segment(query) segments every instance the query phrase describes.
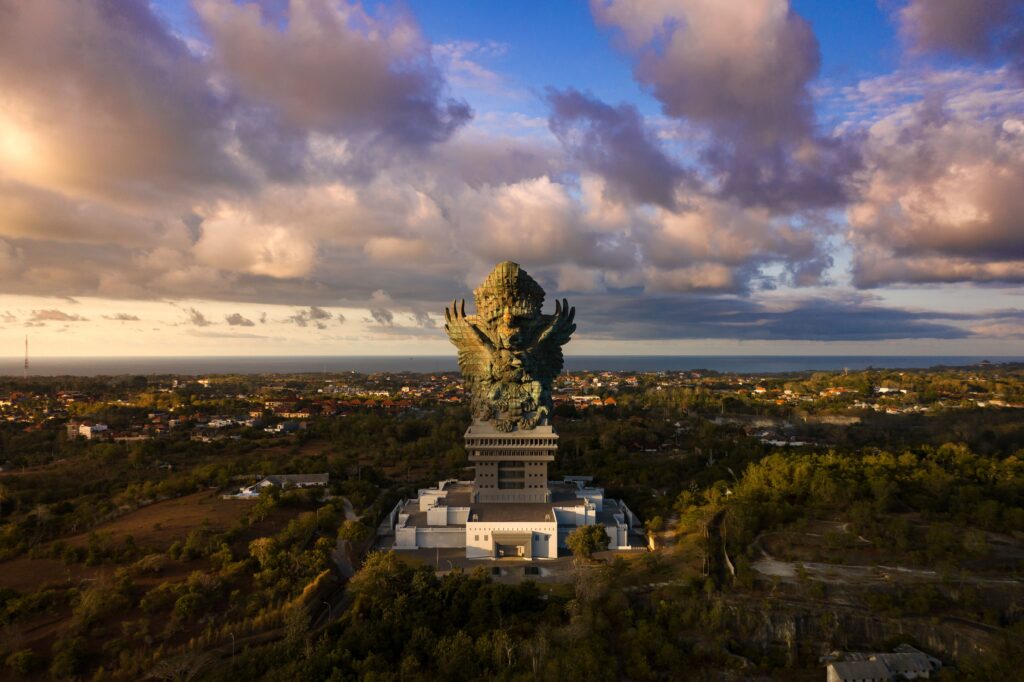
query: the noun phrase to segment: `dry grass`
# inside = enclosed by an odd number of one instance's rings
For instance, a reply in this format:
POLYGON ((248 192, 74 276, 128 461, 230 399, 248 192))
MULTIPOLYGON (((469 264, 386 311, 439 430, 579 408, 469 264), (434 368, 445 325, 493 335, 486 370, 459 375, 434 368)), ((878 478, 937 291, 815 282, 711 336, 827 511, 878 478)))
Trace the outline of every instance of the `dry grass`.
MULTIPOLYGON (((137 545, 151 551, 164 551, 175 541, 184 540, 190 531, 207 523, 207 527, 213 531, 224 531, 235 523, 250 510, 254 502, 242 500, 224 500, 214 491, 205 491, 151 504, 100 525, 88 532, 62 538, 67 545, 83 547, 88 544, 89 535, 93 532, 104 536, 109 543, 121 545, 126 537, 132 536, 137 545)), ((47 585, 65 584, 95 579, 105 572, 112 574, 115 568, 109 565, 92 567, 81 564, 68 565, 58 559, 34 559, 24 556, 0 564, 0 586, 20 590, 35 590, 47 585)))

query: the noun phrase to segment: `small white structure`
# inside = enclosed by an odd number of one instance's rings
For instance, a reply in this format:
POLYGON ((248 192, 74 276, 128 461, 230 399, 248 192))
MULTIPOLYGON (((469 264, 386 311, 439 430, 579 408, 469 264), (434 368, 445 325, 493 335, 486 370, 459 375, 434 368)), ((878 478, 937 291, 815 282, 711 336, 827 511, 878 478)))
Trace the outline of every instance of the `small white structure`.
POLYGON ((224 497, 240 499, 250 499, 259 497, 262 490, 269 487, 290 488, 326 487, 329 482, 329 472, 319 474, 286 474, 272 475, 265 477, 251 486, 243 487, 237 494, 224 497))
POLYGON ((106 424, 81 424, 79 427, 78 434, 90 440, 109 430, 106 424))

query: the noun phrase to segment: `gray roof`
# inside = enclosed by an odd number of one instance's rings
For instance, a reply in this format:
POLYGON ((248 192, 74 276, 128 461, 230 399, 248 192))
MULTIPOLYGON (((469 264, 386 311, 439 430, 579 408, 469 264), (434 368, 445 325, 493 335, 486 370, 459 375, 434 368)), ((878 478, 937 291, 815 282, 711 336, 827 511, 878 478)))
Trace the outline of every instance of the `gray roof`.
POLYGON ((319 474, 280 474, 267 476, 263 479, 278 486, 290 485, 326 485, 329 481, 329 473, 321 473, 319 474))
POLYGON ((905 653, 885 653, 875 654, 872 658, 884 662, 892 672, 901 674, 910 673, 930 672, 933 668, 929 658, 923 652, 911 653, 907 652, 905 653))
POLYGON ((854 661, 834 662, 828 665, 843 680, 890 680, 894 677, 884 662, 875 660, 865 660, 863 661, 854 661))

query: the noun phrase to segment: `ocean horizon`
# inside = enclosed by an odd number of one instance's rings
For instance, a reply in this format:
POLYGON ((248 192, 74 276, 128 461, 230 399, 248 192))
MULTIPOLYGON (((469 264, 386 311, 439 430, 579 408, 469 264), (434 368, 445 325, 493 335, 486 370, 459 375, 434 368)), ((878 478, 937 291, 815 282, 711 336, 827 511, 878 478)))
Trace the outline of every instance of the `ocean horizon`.
MULTIPOLYGON (((458 371, 455 355, 440 356, 241 356, 117 357, 43 357, 30 359, 29 376, 112 376, 130 374, 155 375, 180 375, 407 372, 418 373, 458 371)), ((1024 362, 1024 356, 972 356, 790 355, 573 355, 566 358, 566 371, 593 371, 597 370, 645 372, 703 370, 742 374, 761 373, 765 374, 810 371, 862 370, 867 368, 892 369, 923 369, 940 366, 970 366, 986 361, 993 363, 1024 362)), ((0 362, 0 376, 19 377, 24 373, 24 358, 2 358, 0 362)))

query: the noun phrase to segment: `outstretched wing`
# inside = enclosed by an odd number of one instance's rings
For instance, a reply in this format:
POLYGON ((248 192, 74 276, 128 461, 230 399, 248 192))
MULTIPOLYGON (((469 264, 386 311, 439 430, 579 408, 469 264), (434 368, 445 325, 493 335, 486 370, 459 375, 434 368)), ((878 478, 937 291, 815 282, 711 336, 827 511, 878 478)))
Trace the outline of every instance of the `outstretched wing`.
POLYGON ((458 360, 461 373, 468 383, 472 383, 486 375, 489 371, 490 358, 494 350, 494 342, 465 314, 465 300, 458 304, 453 300, 451 307, 445 309, 445 329, 451 342, 458 348, 458 360))
POLYGON ((536 339, 535 362, 542 376, 552 378, 558 375, 563 366, 563 359, 562 346, 568 342, 576 327, 574 323, 575 308, 569 306, 566 300, 559 301, 556 299, 555 311, 553 315, 542 317, 542 330, 536 339))

